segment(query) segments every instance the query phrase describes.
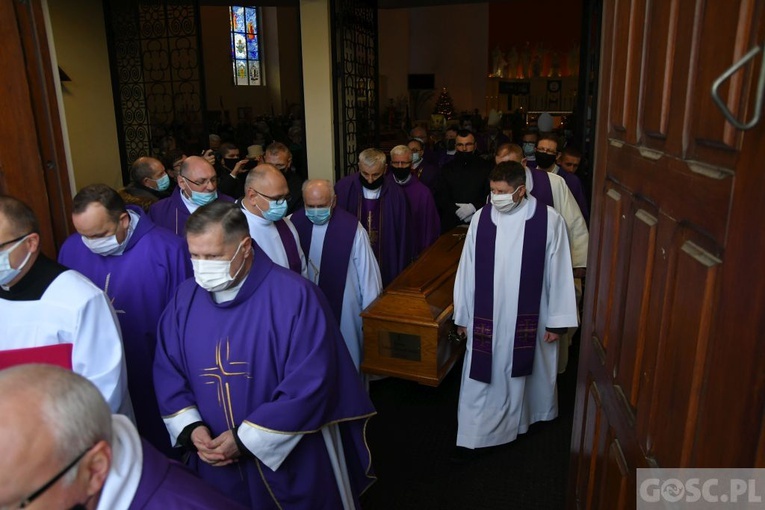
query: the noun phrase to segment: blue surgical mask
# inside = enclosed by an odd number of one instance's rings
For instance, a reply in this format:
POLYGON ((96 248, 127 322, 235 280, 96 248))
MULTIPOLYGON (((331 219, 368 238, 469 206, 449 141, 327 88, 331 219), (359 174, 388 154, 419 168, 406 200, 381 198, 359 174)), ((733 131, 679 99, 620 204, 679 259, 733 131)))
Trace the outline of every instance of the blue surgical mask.
POLYGON ((212 202, 217 199, 217 191, 207 192, 199 192, 191 190, 191 201, 195 204, 199 206, 203 206, 207 204, 212 202))
POLYGON ((418 163, 421 159, 421 154, 418 152, 413 152, 412 155, 412 160, 413 164, 414 164, 418 163))
POLYGON ((280 205, 276 200, 269 200, 269 209, 265 211, 261 210, 264 219, 274 222, 280 220, 284 217, 288 207, 286 200, 282 200, 280 205))
POLYGON ((161 178, 156 180, 152 179, 157 185, 157 190, 159 191, 163 191, 167 190, 170 184, 170 180, 168 175, 164 174, 161 178))
POLYGON ((322 225, 328 222, 331 216, 331 207, 309 207, 305 209, 306 216, 313 224, 318 225, 322 225))
POLYGON ((0 252, 0 285, 5 285, 17 277, 26 265, 31 256, 31 252, 28 252, 26 257, 22 263, 20 264, 18 268, 12 268, 10 262, 10 255, 17 247, 21 245, 28 235, 17 241, 13 246, 4 251, 0 252))
POLYGON ((529 157, 534 156, 536 148, 536 144, 533 142, 524 142, 522 145, 522 149, 525 157, 529 157))

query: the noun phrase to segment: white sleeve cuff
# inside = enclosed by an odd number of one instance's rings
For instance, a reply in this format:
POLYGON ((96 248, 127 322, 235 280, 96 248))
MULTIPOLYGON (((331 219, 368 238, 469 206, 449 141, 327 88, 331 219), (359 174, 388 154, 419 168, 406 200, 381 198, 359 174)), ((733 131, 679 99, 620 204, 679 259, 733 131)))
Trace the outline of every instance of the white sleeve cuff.
POLYGON ((178 443, 178 437, 184 429, 184 428, 193 423, 203 421, 201 416, 198 410, 195 406, 191 406, 163 419, 171 439, 171 444, 176 447, 180 446, 178 443))
POLYGON ((239 426, 237 434, 240 440, 248 450, 273 471, 277 470, 292 450, 302 438, 302 434, 289 434, 272 432, 256 427, 245 421, 239 426))

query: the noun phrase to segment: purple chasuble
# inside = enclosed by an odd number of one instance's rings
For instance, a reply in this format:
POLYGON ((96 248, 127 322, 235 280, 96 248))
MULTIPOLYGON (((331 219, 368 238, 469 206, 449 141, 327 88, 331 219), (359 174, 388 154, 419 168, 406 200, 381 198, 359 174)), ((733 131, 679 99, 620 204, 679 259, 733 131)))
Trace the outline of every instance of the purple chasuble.
POLYGON ((315 285, 291 271, 273 263, 258 246, 254 245, 254 264, 234 299, 224 303, 215 303, 210 293, 200 288, 192 278, 182 284, 160 320, 154 373, 157 396, 162 415, 168 417, 195 406, 214 437, 247 423, 269 431, 303 436, 275 472, 254 457, 244 457, 229 466, 213 467, 193 455, 190 460, 199 475, 223 493, 247 507, 262 509, 282 508, 313 509, 320 500, 325 508, 342 508, 340 497, 321 430, 327 424, 336 424, 341 434, 351 488, 358 507, 358 495, 372 483, 371 461, 363 433, 367 420, 375 411, 362 385, 326 299, 315 285))
MULTIPOLYGON (((409 237, 409 225, 411 221, 406 196, 403 190, 388 179, 384 179, 379 198, 380 229, 378 242, 383 256, 377 258, 377 250, 374 251, 380 267, 383 286, 387 286, 411 261, 411 245, 409 237)), ((370 235, 370 242, 374 242, 367 226, 366 216, 362 217, 363 189, 358 172, 345 177, 336 183, 335 188, 337 199, 337 206, 355 216, 361 224, 370 235)))
MULTIPOLYGON (((546 205, 538 203, 532 217, 525 222, 523 248, 518 295, 518 307, 514 340, 511 378, 531 375, 535 349, 544 271, 547 230, 547 214, 546 205)), ((491 218, 492 205, 488 205, 482 208, 476 235, 475 262, 475 284, 472 359, 469 378, 488 384, 491 382, 492 360, 495 245, 497 229, 491 218)))
POLYGON ((568 172, 559 167, 558 168, 558 175, 563 178, 579 206, 586 223, 589 227, 589 210, 580 179, 574 174, 568 172))
POLYGON ((412 251, 414 259, 434 243, 439 237, 441 228, 440 220, 433 196, 429 189, 413 175, 407 183, 399 185, 394 181, 390 184, 398 185, 405 191, 409 207, 410 215, 410 230, 412 251))
POLYGON ((187 467, 166 458, 142 439, 143 462, 140 480, 134 496, 127 510, 243 510, 245 507, 235 503, 201 480, 191 471, 187 467))
MULTIPOLYGON (((327 298, 338 324, 340 324, 347 274, 358 223, 355 217, 341 209, 335 208, 328 223, 322 250, 318 285, 327 298)), ((300 209, 293 214, 291 219, 298 233, 305 256, 309 257, 314 224, 306 217, 305 209, 300 209)))
POLYGON ((548 173, 540 170, 530 170, 533 183, 533 188, 530 192, 538 201, 547 206, 554 207, 552 191, 548 173))
POLYGON ((275 227, 276 227, 281 241, 286 253, 288 259, 289 269, 301 275, 302 265, 294 236, 286 223, 283 219, 274 222, 275 227))
POLYGON ((79 234, 73 234, 63 244, 59 254, 59 263, 83 274, 108 296, 117 314, 122 333, 128 379, 128 387, 134 409, 138 429, 141 435, 166 454, 171 455, 173 451, 166 428, 160 416, 153 385, 152 370, 156 345, 156 329, 162 312, 180 284, 193 274, 185 242, 166 230, 156 226, 140 207, 127 205, 128 209, 138 214, 140 219, 122 255, 116 256, 103 256, 95 254, 86 247, 79 234))
MULTIPOLYGON (((155 224, 169 230, 185 240, 185 224, 191 214, 182 199, 180 187, 176 187, 170 197, 160 200, 152 205, 149 210, 148 215, 155 224)), ((234 199, 222 193, 218 192, 217 200, 228 202, 234 202, 234 199)))

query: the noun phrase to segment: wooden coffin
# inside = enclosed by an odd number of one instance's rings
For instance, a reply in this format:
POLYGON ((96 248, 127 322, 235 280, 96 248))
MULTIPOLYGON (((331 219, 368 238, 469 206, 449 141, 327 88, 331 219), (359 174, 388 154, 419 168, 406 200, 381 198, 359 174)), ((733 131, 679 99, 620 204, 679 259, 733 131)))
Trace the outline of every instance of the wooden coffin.
POLYGON ((465 350, 464 341, 460 341, 450 334, 453 329, 453 290, 456 273, 467 229, 464 225, 444 234, 413 263, 400 274, 362 314, 364 337, 364 354, 362 369, 365 373, 392 376, 415 381, 437 387, 465 350))

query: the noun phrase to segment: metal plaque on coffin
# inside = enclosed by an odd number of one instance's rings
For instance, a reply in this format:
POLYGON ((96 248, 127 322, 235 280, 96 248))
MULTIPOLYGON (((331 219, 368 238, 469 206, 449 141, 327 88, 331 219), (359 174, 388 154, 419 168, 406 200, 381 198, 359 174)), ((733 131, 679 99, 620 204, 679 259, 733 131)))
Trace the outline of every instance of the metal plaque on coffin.
POLYGON ((453 333, 453 290, 456 273, 467 230, 463 225, 445 233, 414 262, 403 271, 362 314, 364 334, 364 356, 361 369, 366 373, 393 376, 437 387, 465 350, 465 342, 457 339, 453 333))

